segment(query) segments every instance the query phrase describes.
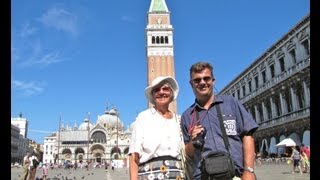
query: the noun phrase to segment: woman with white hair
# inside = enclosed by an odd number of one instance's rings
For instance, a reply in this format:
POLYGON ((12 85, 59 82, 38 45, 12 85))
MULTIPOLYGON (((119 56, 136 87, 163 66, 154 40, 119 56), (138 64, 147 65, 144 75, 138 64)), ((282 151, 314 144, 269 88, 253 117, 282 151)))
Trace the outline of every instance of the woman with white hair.
POLYGON ((134 123, 133 127, 132 138, 129 150, 130 180, 147 179, 184 179, 184 175, 182 171, 182 166, 180 158, 181 146, 180 125, 175 113, 169 110, 169 106, 172 101, 176 99, 179 89, 178 85, 175 79, 169 76, 159 76, 152 81, 151 85, 145 89, 145 94, 150 103, 154 106, 139 113, 134 123))

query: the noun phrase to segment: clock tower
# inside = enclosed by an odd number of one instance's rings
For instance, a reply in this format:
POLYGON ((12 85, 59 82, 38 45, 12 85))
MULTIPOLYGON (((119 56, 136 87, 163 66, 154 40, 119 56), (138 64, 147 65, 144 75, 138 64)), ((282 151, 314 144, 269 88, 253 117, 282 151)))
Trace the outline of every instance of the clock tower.
MULTIPOLYGON (((154 79, 158 76, 171 76, 175 78, 174 60, 173 41, 173 28, 170 22, 170 13, 168 10, 165 0, 151 0, 150 7, 147 16, 146 39, 147 63, 147 73, 148 85, 150 85, 153 79, 154 79)), ((170 105, 169 109, 173 112, 177 113, 177 104, 174 100, 170 105)), ((149 103, 149 108, 153 105, 149 103)))

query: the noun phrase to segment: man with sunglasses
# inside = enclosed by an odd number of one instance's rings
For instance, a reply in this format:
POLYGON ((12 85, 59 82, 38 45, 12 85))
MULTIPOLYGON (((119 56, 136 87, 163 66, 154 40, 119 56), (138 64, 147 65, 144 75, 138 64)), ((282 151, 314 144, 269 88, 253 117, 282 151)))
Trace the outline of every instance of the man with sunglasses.
POLYGON ((223 152, 226 154, 230 154, 235 168, 235 175, 232 179, 255 180, 254 167, 254 158, 255 148, 253 134, 256 130, 259 127, 252 117, 238 100, 231 96, 221 95, 215 95, 214 92, 215 79, 213 75, 213 68, 211 64, 207 62, 197 62, 190 67, 190 83, 196 98, 193 104, 183 112, 181 119, 181 128, 186 147, 186 154, 192 158, 194 165, 193 179, 200 180, 209 179, 213 179, 204 169, 202 164, 203 158, 210 153, 219 152, 223 152), (216 109, 217 104, 220 107, 224 126, 230 146, 227 149, 223 139, 223 135, 216 109))

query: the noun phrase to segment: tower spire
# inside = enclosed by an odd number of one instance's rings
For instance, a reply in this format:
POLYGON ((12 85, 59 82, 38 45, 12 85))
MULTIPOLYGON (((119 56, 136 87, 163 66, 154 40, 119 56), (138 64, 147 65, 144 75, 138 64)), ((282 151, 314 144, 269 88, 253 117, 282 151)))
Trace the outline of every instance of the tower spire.
MULTIPOLYGON (((157 76, 171 76, 175 78, 174 55, 173 28, 170 21, 170 13, 167 7, 165 0, 151 0, 149 11, 147 15, 146 40, 147 40, 146 44, 147 56, 147 72, 148 86, 157 76)), ((175 100, 170 104, 169 109, 173 112, 177 112, 177 105, 175 100)), ((154 106, 150 103, 148 103, 150 107, 154 106)))
POLYGON ((152 0, 150 5, 149 12, 169 12, 166 4, 165 0, 152 0))

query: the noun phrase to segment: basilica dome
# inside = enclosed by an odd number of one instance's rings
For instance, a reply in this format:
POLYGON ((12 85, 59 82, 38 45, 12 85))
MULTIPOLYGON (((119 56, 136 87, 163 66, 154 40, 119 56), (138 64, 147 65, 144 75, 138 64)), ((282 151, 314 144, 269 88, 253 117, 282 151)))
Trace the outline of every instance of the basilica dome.
POLYGON ((98 123, 104 127, 112 128, 113 127, 117 127, 117 122, 119 126, 120 124, 121 126, 121 123, 120 118, 116 115, 118 114, 116 109, 111 109, 110 111, 106 110, 105 113, 105 114, 98 116, 97 122, 95 123, 99 124, 98 123))
POLYGON ((91 130, 93 126, 91 123, 90 123, 88 118, 85 118, 83 123, 79 125, 78 129, 81 130, 87 130, 88 123, 89 121, 89 126, 91 130))

